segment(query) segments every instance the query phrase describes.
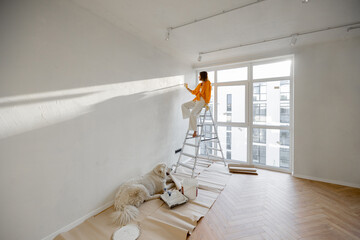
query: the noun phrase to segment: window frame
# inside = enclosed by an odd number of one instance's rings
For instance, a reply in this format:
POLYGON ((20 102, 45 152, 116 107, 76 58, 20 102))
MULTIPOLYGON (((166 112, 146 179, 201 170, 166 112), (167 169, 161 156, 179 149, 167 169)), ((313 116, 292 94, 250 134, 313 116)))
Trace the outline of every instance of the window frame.
MULTIPOLYGON (((213 107, 212 112, 215 124, 218 126, 242 127, 247 129, 247 163, 253 164, 252 154, 253 155, 253 128, 268 129, 289 130, 290 134, 290 143, 288 147, 290 150, 290 164, 289 169, 282 169, 281 167, 277 167, 255 164, 257 167, 267 169, 284 172, 293 172, 294 160, 294 81, 294 55, 284 55, 286 56, 281 56, 263 59, 259 59, 245 62, 225 64, 221 65, 197 68, 196 71, 196 79, 200 71, 207 71, 209 72, 214 71, 214 79, 211 79, 213 88, 213 107), (253 83, 257 83, 275 81, 282 81, 284 80, 289 80, 290 84, 289 89, 289 93, 290 97, 289 102, 289 119, 290 117, 289 125, 269 125, 256 123, 254 125, 253 118, 253 83), (218 95, 218 87, 223 86, 239 86, 241 85, 245 86, 245 120, 243 123, 237 122, 218 122, 217 116, 218 110, 218 95), (253 79, 253 67, 259 65, 284 61, 289 60, 291 61, 290 71, 290 75, 285 77, 265 78, 253 79), (217 82, 217 71, 235 68, 239 68, 242 67, 247 67, 248 79, 246 80, 227 82, 217 82)), ((222 146, 223 151, 227 151, 226 146, 222 146)), ((233 106, 232 107, 232 111, 234 111, 233 106)))

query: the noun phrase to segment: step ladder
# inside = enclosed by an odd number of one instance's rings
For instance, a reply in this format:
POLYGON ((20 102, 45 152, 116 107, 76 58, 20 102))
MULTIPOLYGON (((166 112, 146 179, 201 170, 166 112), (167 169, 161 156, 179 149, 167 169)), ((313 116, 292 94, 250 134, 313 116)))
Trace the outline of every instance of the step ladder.
POLYGON ((196 138, 192 137, 192 133, 189 133, 190 130, 188 128, 181 150, 174 172, 176 173, 178 167, 181 166, 191 169, 192 173, 191 177, 193 178, 197 163, 199 162, 199 160, 211 162, 218 161, 222 161, 226 167, 226 164, 224 156, 218 136, 216 127, 210 109, 206 109, 204 106, 198 118, 198 122, 197 126, 200 133, 196 138), (194 149, 195 154, 185 153, 184 150, 185 146, 187 146, 194 149), (193 165, 183 162, 183 158, 187 157, 187 161, 190 158, 194 160, 194 164, 193 165), (200 149, 203 144, 205 147, 205 155, 200 155, 200 149), (221 153, 221 157, 210 153, 212 151, 216 153, 219 151, 221 153), (213 142, 215 146, 209 147, 206 143, 209 142, 213 142), (203 126, 210 126, 210 132, 205 130, 203 126), (195 139, 195 144, 189 142, 195 139))

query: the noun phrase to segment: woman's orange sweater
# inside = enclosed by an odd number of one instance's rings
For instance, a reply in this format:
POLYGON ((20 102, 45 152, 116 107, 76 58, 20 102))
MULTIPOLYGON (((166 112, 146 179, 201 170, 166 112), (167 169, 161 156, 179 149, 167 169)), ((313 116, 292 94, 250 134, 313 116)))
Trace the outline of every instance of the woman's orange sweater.
POLYGON ((197 96, 192 100, 195 101, 199 101, 201 97, 204 99, 206 104, 207 104, 210 102, 211 94, 211 83, 208 79, 207 81, 200 83, 197 86, 191 93, 197 96), (203 86, 200 85, 204 84, 203 85, 203 86))

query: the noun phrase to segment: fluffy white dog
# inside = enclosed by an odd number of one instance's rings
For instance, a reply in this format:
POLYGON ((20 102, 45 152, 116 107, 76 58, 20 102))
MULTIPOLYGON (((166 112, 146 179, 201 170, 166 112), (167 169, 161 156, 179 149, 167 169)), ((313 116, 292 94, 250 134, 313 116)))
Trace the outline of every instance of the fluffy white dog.
POLYGON ((139 178, 132 179, 122 184, 119 189, 115 197, 114 207, 116 211, 112 215, 115 223, 122 226, 127 224, 136 218, 139 212, 137 208, 145 201, 157 198, 163 193, 166 186, 166 173, 167 169, 166 164, 162 163, 157 165, 154 169, 145 175, 139 178))

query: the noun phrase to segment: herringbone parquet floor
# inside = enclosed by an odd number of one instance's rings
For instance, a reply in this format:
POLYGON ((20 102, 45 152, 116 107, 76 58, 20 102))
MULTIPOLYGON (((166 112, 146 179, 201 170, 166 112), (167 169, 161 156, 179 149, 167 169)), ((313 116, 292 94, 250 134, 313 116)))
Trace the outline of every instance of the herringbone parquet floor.
POLYGON ((304 240, 360 240, 360 189, 295 178, 288 174, 264 170, 258 170, 259 176, 253 175, 233 174, 224 190, 206 216, 201 220, 193 233, 187 240, 258 240, 265 239, 278 240, 282 239, 287 240, 299 239, 304 240))

